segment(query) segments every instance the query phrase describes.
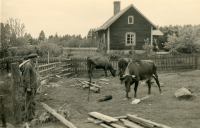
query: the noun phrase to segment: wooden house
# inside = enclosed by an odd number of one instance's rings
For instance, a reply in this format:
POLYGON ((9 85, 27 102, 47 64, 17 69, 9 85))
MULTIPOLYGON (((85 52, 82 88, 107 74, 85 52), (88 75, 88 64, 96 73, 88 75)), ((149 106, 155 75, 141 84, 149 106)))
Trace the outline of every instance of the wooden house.
POLYGON ((154 45, 153 40, 156 41, 157 36, 164 35, 161 31, 157 29, 156 25, 155 25, 146 17, 132 4, 122 10, 120 10, 120 2, 115 0, 114 5, 114 15, 109 19, 101 26, 97 29, 98 35, 99 40, 100 38, 100 42, 105 44, 108 54, 110 51, 119 50, 128 51, 132 50, 133 47, 135 51, 136 50, 143 50, 142 46, 146 43, 144 41, 149 42, 150 45, 154 45))

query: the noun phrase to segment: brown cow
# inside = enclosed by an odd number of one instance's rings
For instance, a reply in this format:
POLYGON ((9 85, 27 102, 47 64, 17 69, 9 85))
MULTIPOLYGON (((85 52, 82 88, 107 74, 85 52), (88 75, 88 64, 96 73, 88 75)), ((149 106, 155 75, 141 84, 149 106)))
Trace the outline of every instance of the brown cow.
POLYGON ((129 99, 128 93, 130 92, 130 87, 134 82, 135 84, 134 90, 135 92, 134 97, 137 97, 137 88, 140 80, 146 80, 147 78, 148 88, 148 94, 151 94, 151 79, 154 78, 159 88, 160 93, 162 93, 162 91, 160 87, 160 84, 158 78, 157 72, 157 68, 154 62, 150 60, 133 60, 133 61, 129 63, 125 72, 125 75, 119 79, 125 81, 126 93, 126 98, 129 99))
POLYGON ((87 62, 88 74, 90 78, 92 75, 92 71, 94 68, 99 69, 103 68, 105 72, 105 76, 107 77, 107 70, 111 70, 110 71, 113 77, 114 76, 115 78, 116 74, 116 71, 111 64, 107 58, 103 57, 98 57, 94 56, 96 57, 89 57, 87 58, 87 62))

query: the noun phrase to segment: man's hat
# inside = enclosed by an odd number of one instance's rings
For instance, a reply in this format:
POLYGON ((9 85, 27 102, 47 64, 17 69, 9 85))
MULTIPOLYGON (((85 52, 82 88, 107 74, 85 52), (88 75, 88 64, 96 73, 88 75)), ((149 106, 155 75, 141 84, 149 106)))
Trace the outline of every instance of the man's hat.
POLYGON ((34 53, 31 54, 27 57, 29 58, 33 58, 38 56, 38 54, 34 53))

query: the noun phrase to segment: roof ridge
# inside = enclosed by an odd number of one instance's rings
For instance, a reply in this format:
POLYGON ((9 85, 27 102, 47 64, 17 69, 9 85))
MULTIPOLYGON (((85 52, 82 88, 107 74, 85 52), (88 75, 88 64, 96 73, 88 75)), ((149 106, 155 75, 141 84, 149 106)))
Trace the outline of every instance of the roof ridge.
POLYGON ((138 14, 139 13, 150 23, 156 28, 158 28, 145 16, 132 4, 130 4, 130 5, 120 11, 116 14, 109 18, 104 24, 99 27, 96 31, 108 29, 107 28, 114 22, 122 15, 131 7, 133 7, 137 12, 138 10, 138 14))

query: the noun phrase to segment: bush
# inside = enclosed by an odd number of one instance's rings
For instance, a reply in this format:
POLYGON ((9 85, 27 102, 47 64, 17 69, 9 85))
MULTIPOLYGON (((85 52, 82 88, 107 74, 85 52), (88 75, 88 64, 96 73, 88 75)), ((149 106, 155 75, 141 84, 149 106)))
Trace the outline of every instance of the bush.
POLYGON ((178 30, 179 35, 176 35, 175 33, 171 35, 168 35, 168 42, 166 43, 164 48, 168 49, 171 54, 186 53, 200 53, 200 25, 196 26, 192 26, 188 25, 188 26, 179 27, 178 30))
POLYGON ((152 45, 145 44, 142 46, 143 50, 147 53, 150 53, 152 51, 153 47, 152 45))

